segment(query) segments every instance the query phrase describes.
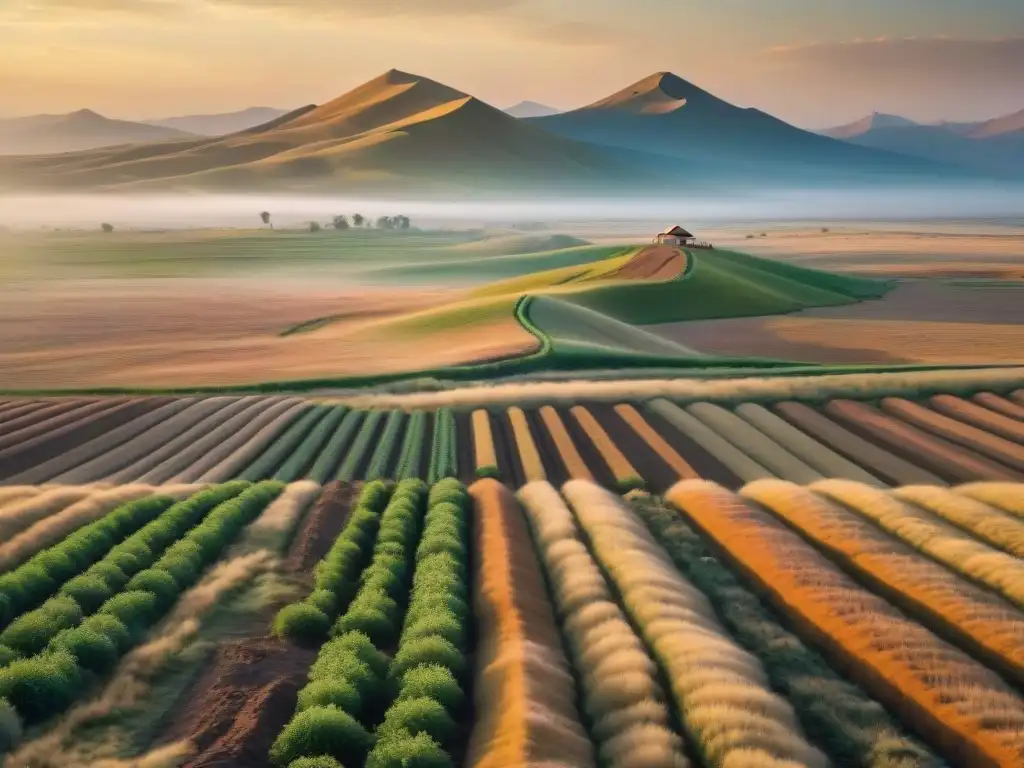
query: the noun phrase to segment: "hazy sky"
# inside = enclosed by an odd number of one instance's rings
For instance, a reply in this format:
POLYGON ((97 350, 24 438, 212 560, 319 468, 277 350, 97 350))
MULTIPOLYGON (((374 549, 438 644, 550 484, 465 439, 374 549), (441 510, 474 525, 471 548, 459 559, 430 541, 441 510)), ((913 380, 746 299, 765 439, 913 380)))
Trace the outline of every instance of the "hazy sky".
POLYGON ((1024 109, 1024 0, 537 0, 0 0, 0 114, 13 115, 92 108, 114 117, 147 118, 266 105, 290 107, 327 100, 392 67, 432 77, 502 107, 528 98, 566 109, 595 100, 655 71, 670 70, 740 105, 758 107, 803 126, 822 127, 854 119, 872 111, 896 112, 920 120, 970 120, 1024 109))

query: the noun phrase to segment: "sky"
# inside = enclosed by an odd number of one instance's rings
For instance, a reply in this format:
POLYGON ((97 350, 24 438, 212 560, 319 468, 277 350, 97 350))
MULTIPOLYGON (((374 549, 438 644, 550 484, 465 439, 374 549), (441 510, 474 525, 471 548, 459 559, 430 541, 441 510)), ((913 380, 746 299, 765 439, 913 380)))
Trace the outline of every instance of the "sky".
POLYGON ((234 110, 256 105, 289 108, 326 101, 392 68, 428 76, 501 107, 527 99, 566 109, 590 103, 657 71, 669 70, 736 104, 757 107, 803 127, 820 128, 845 123, 877 110, 924 121, 984 119, 1024 109, 1024 0, 695 0, 0 0, 0 115, 58 113, 90 108, 112 117, 140 119, 234 110))

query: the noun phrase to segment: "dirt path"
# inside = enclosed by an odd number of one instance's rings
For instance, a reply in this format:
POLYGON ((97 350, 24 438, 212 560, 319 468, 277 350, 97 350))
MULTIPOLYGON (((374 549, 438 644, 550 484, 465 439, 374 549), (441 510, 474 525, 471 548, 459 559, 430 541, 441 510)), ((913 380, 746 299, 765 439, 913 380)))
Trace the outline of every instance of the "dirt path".
POLYGON ((660 281, 674 279, 685 271, 687 264, 687 255, 681 249, 671 246, 657 245, 643 248, 624 266, 611 276, 620 279, 660 281))

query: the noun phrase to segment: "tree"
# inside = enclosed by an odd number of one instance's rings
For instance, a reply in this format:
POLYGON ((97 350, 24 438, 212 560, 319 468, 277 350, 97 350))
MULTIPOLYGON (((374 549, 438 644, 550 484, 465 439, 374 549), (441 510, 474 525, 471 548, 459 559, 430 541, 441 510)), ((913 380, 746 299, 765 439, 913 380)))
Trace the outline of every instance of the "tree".
POLYGON ((260 218, 264 225, 268 225, 273 228, 271 221, 271 216, 270 212, 264 211, 259 214, 260 218))
POLYGON ((400 215, 394 218, 396 229, 407 230, 410 228, 410 219, 404 215, 400 215))
POLYGON ((345 230, 349 229, 349 222, 347 217, 343 215, 333 216, 332 226, 337 230, 345 230))
POLYGON ((394 229, 394 220, 387 216, 382 216, 377 219, 377 229, 394 229))
POLYGON ((311 221, 309 224, 309 231, 312 233, 321 232, 321 225, 315 221, 311 221))
POLYGON ((114 231, 114 225, 107 223, 102 223, 101 228, 103 232, 109 233, 114 231))

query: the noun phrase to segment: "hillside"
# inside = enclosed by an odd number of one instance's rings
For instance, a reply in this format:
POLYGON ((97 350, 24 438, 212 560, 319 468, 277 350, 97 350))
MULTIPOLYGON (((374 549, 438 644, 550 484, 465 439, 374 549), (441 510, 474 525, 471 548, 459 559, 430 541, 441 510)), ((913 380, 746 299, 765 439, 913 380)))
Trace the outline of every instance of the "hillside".
POLYGON ((148 124, 166 127, 201 136, 221 136, 246 130, 269 122, 287 114, 289 110, 266 107, 252 107, 235 112, 178 116, 144 121, 148 124))
POLYGON ((254 187, 336 191, 339 184, 374 192, 419 190, 445 192, 476 190, 513 191, 520 189, 592 192, 630 181, 638 185, 666 177, 657 164, 632 153, 603 149, 548 133, 541 128, 519 120, 467 94, 428 79, 393 70, 321 106, 297 110, 266 125, 220 138, 177 142, 0 163, 0 177, 21 187, 176 189, 248 189, 254 187))
POLYGON ((546 116, 557 114, 559 110, 541 103, 530 101, 524 101, 503 110, 508 114, 517 118, 526 118, 546 116))
POLYGON ((823 131, 824 135, 867 148, 882 150, 944 163, 1003 177, 1024 178, 1024 110, 1016 113, 982 122, 960 123, 919 124, 900 117, 876 114, 852 123, 823 131))
POLYGON ((67 114, 41 115, 18 118, 0 119, 0 154, 15 155, 28 155, 62 153, 128 144, 189 138, 191 134, 177 128, 111 119, 87 109, 67 114))
POLYGON ((531 123, 566 137, 612 146, 653 152, 689 161, 688 171, 712 175, 717 179, 743 178, 764 182, 764 173, 771 173, 776 183, 822 179, 935 175, 947 170, 921 160, 868 150, 799 129, 756 109, 737 107, 669 72, 659 72, 591 105, 560 114, 532 119, 531 123))

